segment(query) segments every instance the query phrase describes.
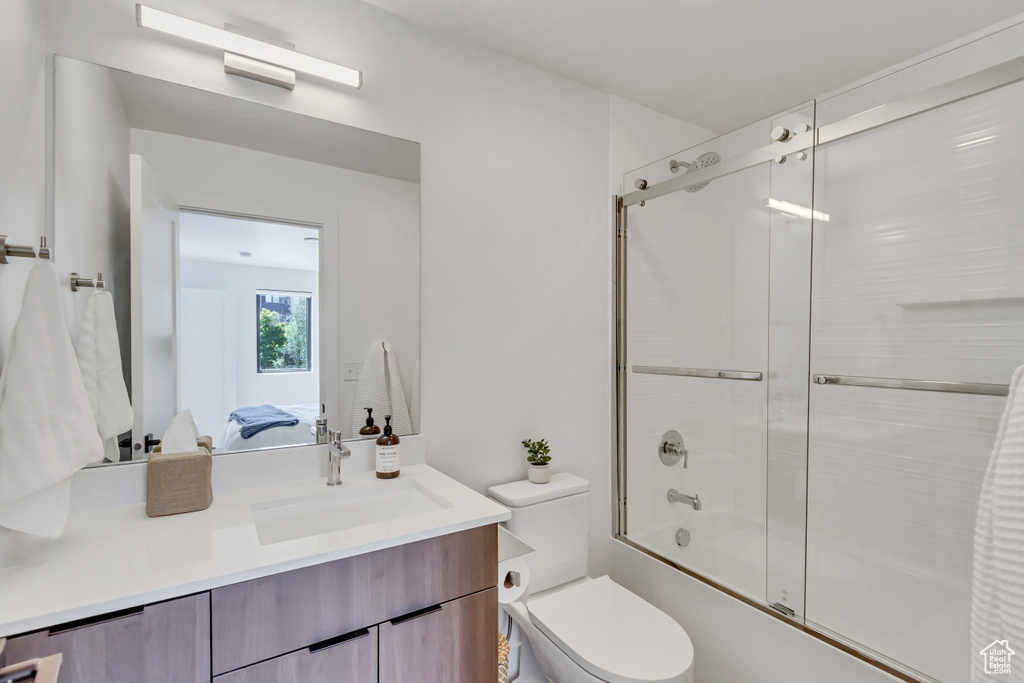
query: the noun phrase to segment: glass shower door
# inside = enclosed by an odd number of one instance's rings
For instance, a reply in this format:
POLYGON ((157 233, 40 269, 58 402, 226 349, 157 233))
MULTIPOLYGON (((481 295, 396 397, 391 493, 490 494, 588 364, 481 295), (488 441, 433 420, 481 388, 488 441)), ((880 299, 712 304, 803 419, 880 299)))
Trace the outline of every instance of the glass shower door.
POLYGON ((817 223, 814 231, 812 371, 809 465, 806 616, 808 623, 897 662, 920 675, 947 682, 968 680, 970 593, 977 500, 1005 399, 998 391, 1024 357, 1024 122, 1016 114, 1024 104, 1024 85, 1020 82, 969 97, 818 147, 814 207, 830 215, 829 223, 817 223))
POLYGON ((773 199, 791 212, 810 211, 812 165, 811 152, 775 161, 763 152, 776 125, 788 126, 786 136, 795 136, 797 125, 813 126, 813 104, 776 118, 763 121, 625 175, 626 188, 675 183, 675 190, 627 207, 620 247, 625 285, 620 290, 622 313, 619 380, 626 397, 620 404, 620 534, 635 545, 760 604, 791 601, 795 612, 802 607, 804 470, 806 451, 794 441, 788 471, 778 475, 771 466, 769 443, 785 426, 801 444, 806 432, 807 340, 807 298, 810 225, 792 227, 793 215, 769 207, 773 199), (795 340, 786 353, 769 354, 769 327, 802 320, 803 340, 795 340), (801 312, 773 297, 768 284, 775 269, 789 274, 788 286, 804 288, 796 300, 801 312), (799 360, 796 383, 770 381, 794 356, 799 360), (792 399, 789 410, 771 412, 767 398, 771 392, 792 399), (769 556, 789 573, 769 590, 769 556), (708 169, 729 171, 706 182, 688 183, 686 176, 708 169), (769 525, 769 513, 791 513, 793 524, 783 517, 769 525))

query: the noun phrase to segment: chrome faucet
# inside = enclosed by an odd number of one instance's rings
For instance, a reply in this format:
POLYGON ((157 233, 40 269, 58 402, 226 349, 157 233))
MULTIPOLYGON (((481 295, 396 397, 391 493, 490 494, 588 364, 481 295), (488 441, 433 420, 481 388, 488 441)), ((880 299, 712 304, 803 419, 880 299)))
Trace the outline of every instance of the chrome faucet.
POLYGON ((351 451, 341 442, 341 430, 336 430, 328 429, 328 452, 329 456, 327 486, 336 486, 341 484, 341 459, 351 457, 351 451))
POLYGON ((692 496, 678 492, 675 488, 668 490, 667 499, 670 503, 681 502, 692 506, 695 511, 700 511, 702 508, 702 504, 699 499, 699 495, 694 495, 692 496))
POLYGON ((328 429, 328 423, 326 419, 320 418, 316 420, 315 426, 311 431, 315 434, 316 440, 316 444, 329 444, 328 429))

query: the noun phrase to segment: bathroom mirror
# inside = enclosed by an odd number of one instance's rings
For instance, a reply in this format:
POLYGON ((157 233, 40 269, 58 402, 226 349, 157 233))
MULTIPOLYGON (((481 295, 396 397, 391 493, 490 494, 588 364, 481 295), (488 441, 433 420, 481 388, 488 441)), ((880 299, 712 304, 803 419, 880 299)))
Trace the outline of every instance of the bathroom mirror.
POLYGON ((419 314, 419 144, 219 94, 57 56, 54 81, 53 258, 62 277, 63 303, 74 342, 87 301, 100 281, 113 298, 123 373, 135 415, 133 427, 120 436, 120 462, 145 459, 178 411, 190 408, 200 434, 212 437, 215 453, 315 443, 314 421, 322 416, 347 439, 358 438, 366 417, 361 404, 376 396, 375 421, 383 427, 385 412, 395 412, 399 435, 418 432, 419 314), (78 274, 79 291, 72 291, 72 273, 78 274))

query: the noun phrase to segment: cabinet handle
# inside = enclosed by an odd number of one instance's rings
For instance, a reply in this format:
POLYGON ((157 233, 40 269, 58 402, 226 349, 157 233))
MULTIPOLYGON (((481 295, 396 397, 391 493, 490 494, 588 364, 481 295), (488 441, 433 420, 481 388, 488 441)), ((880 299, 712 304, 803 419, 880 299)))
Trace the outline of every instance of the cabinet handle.
POLYGON ((311 645, 308 649, 310 654, 314 654, 320 651, 325 650, 340 644, 358 639, 370 635, 368 628, 363 628, 356 631, 334 637, 311 645))
POLYGON ((145 605, 140 606, 134 607, 65 623, 50 628, 47 636, 51 636, 99 624, 117 620, 144 613, 145 605))
POLYGON ((436 604, 389 620, 392 625, 398 625, 405 622, 410 621, 423 616, 437 612, 442 611, 442 605, 436 604))

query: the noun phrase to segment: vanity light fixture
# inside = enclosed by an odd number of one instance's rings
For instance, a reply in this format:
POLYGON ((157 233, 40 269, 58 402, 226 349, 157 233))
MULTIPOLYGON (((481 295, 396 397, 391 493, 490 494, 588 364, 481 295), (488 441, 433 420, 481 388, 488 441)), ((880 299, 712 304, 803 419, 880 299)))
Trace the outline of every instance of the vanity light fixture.
POLYGON ((251 77, 290 89, 294 86, 294 74, 290 85, 277 74, 271 75, 264 73, 257 75, 231 70, 229 55, 251 58, 270 66, 269 72, 275 71, 273 67, 299 72, 359 89, 362 84, 362 72, 230 31, 187 19, 140 4, 136 4, 136 18, 138 26, 155 30, 187 40, 226 51, 226 71, 251 77))
POLYGON ((827 222, 831 220, 829 214, 819 211, 813 210, 807 207, 789 202, 772 198, 767 198, 767 207, 776 210, 803 218, 808 219, 812 219, 827 222))

